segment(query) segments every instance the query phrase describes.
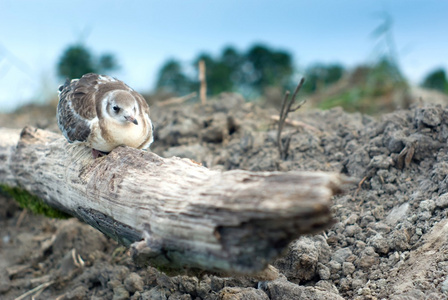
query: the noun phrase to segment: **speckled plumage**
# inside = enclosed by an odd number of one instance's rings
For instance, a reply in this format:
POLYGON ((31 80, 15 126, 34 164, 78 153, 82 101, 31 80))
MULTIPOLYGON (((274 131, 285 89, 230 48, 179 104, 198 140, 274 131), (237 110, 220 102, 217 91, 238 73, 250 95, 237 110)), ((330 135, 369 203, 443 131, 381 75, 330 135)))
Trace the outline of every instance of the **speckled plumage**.
POLYGON ((117 146, 124 145, 140 149, 149 147, 153 140, 153 130, 151 121, 149 117, 149 107, 144 98, 138 93, 121 81, 108 76, 89 73, 79 79, 69 80, 59 87, 59 101, 57 111, 57 119, 59 128, 70 143, 79 142, 99 151, 109 152, 117 146), (122 114, 126 112, 129 116, 120 117, 120 104, 124 108, 122 114))

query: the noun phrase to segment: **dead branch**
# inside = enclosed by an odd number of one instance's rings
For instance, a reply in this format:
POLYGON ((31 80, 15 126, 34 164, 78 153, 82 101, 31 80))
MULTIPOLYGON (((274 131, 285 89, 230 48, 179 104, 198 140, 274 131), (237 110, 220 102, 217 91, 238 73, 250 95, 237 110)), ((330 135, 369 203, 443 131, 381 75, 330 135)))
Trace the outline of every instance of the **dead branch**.
MULTIPOLYGON (((315 127, 306 123, 302 122, 303 121, 292 120, 288 118, 287 117, 284 121, 284 124, 299 128, 303 128, 314 132, 320 134, 322 133, 322 131, 315 127)), ((280 118, 279 116, 275 115, 271 115, 270 118, 272 120, 278 122, 280 118)))
POLYGON ((127 246, 132 245, 132 252, 136 261, 159 267, 175 269, 196 268, 205 270, 238 273, 249 273, 262 270, 273 259, 281 253, 290 242, 301 235, 323 230, 331 224, 330 197, 339 190, 344 180, 337 174, 318 172, 251 172, 238 170, 223 172, 208 169, 189 160, 175 157, 163 158, 153 153, 126 147, 118 147, 107 156, 94 160, 89 149, 83 146, 68 144, 61 135, 27 126, 22 132, 0 128, 0 184, 25 190, 49 205, 76 217, 127 246))
POLYGON ((296 107, 292 108, 292 106, 296 99, 296 97, 302 86, 305 80, 303 77, 295 89, 293 96, 289 98, 291 92, 287 91, 286 92, 281 104, 281 108, 279 116, 277 136, 277 142, 279 153, 281 159, 286 159, 288 153, 291 136, 288 136, 284 142, 282 140, 282 133, 285 122, 289 113, 300 109, 303 104, 305 104, 306 100, 301 101, 296 107))
POLYGON ((181 97, 176 97, 170 98, 166 100, 162 101, 156 103, 157 106, 162 107, 173 105, 181 104, 188 100, 193 98, 197 96, 197 92, 193 92, 191 93, 181 97))
POLYGON ((199 71, 200 91, 200 97, 202 105, 205 105, 207 98, 206 94, 207 94, 206 74, 206 67, 205 62, 204 60, 200 60, 199 63, 199 71))

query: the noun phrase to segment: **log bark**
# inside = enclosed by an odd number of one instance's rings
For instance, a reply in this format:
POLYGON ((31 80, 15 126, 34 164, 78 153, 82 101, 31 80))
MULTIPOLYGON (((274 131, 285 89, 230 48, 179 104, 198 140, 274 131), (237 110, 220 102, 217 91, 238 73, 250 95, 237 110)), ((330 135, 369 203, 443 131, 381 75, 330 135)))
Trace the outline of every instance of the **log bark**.
POLYGON ((332 224, 330 197, 339 190, 344 180, 337 174, 318 172, 251 172, 238 170, 222 172, 208 169, 188 159, 160 157, 153 153, 126 147, 118 147, 105 157, 93 159, 89 148, 83 146, 68 144, 61 135, 25 126, 20 134, 18 130, 0 129, 0 184, 24 189, 51 206, 78 218, 124 245, 131 246, 134 259, 157 267, 173 269, 194 268, 211 271, 245 273, 250 273, 263 270, 271 260, 278 256, 291 241, 302 235, 320 231, 332 224))

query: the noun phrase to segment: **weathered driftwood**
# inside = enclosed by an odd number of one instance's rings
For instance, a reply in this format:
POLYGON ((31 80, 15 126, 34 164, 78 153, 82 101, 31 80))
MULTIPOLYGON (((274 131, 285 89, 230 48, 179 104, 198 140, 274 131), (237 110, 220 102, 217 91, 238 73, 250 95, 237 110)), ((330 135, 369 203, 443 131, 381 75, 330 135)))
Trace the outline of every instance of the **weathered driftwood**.
POLYGON ((196 268, 214 271, 248 273, 261 270, 293 240, 301 235, 321 230, 331 225, 330 199, 334 192, 338 191, 342 180, 337 174, 301 172, 264 172, 232 171, 222 172, 208 169, 188 159, 160 157, 153 153, 120 146, 107 156, 94 160, 89 149, 83 146, 68 144, 61 135, 42 130, 26 127, 21 133, 16 130, 0 129, 0 184, 22 188, 37 196, 50 205, 78 218, 128 247, 131 243, 135 260, 142 260, 154 266, 172 268, 196 268))

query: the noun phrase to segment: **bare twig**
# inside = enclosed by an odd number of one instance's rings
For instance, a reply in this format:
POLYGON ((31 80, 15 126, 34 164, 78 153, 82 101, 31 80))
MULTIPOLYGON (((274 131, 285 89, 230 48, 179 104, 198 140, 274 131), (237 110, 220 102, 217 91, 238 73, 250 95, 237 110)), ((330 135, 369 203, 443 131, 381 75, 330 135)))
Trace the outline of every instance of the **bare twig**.
POLYGON ((287 156, 291 136, 289 136, 283 144, 281 137, 284 125, 288 115, 291 112, 293 112, 301 108, 301 106, 307 101, 305 100, 301 101, 295 108, 291 108, 296 99, 298 93, 302 87, 305 80, 306 79, 302 78, 296 88, 291 98, 289 98, 290 92, 288 91, 285 92, 285 95, 282 101, 280 113, 278 123, 277 142, 280 156, 284 160, 287 156))
MULTIPOLYGON (((312 131, 319 134, 323 133, 321 130, 311 125, 301 121, 293 120, 286 118, 284 122, 286 124, 295 127, 307 129, 307 130, 312 131)), ((280 118, 279 117, 278 115, 271 115, 270 118, 272 120, 278 122, 280 118)))
POLYGON ((202 105, 204 105, 205 104, 207 99, 206 98, 207 89, 206 80, 206 68, 204 60, 200 60, 199 63, 199 71, 200 91, 200 97, 202 105))
POLYGON ((25 298, 46 288, 54 283, 54 281, 51 281, 44 283, 29 291, 14 299, 16 300, 20 300, 25 299, 25 298))
POLYGON ((27 213, 27 209, 25 207, 19 216, 16 224, 16 228, 19 228, 27 213))
POLYGON ((171 105, 180 104, 184 102, 197 96, 197 92, 193 92, 191 93, 181 97, 174 97, 157 103, 157 106, 162 107, 171 105))

